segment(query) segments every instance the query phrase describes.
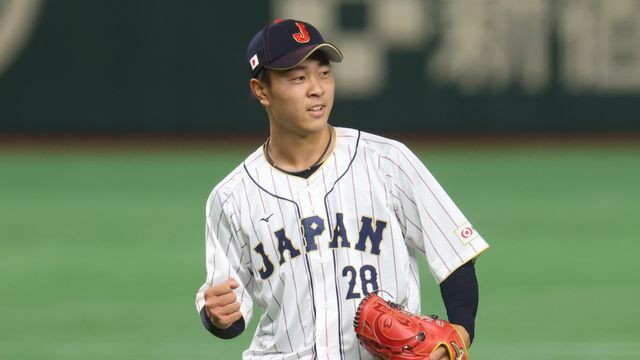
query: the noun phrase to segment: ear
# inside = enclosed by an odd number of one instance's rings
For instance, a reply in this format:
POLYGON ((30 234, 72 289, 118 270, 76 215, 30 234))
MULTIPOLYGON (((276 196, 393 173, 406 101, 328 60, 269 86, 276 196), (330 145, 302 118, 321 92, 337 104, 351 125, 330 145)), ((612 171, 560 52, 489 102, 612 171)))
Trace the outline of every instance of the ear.
POLYGON ((252 78, 249 83, 250 90, 255 98, 264 106, 270 106, 269 97, 269 92, 266 84, 262 83, 258 79, 252 78))

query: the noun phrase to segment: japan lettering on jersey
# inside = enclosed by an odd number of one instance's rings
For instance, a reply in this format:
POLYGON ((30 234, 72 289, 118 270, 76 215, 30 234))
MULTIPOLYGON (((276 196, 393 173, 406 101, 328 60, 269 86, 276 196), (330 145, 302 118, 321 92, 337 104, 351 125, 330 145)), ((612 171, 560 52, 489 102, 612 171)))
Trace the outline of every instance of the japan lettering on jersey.
POLYGON ((206 257, 207 279, 195 298, 198 311, 204 306, 203 290, 233 276, 241 286, 235 289, 246 325, 250 322, 254 301, 263 311, 251 345, 243 354, 244 359, 276 358, 281 359, 315 358, 322 359, 371 359, 370 355, 359 346, 352 325, 356 308, 363 297, 378 289, 386 290, 394 300, 413 312, 420 312, 420 283, 416 256, 424 256, 435 279, 440 282, 461 265, 482 253, 489 247, 417 157, 401 143, 378 136, 346 128, 335 128, 337 139, 333 153, 313 175, 306 179, 280 172, 269 164, 260 147, 214 188, 206 204, 206 257))

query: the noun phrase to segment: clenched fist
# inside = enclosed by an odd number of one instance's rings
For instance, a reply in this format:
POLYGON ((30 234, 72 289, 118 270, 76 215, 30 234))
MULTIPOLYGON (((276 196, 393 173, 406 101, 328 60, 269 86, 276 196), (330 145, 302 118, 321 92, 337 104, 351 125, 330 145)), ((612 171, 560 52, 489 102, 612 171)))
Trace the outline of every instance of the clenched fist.
POLYGON ((204 293, 205 306, 208 317, 214 326, 220 329, 226 329, 242 317, 240 310, 240 305, 234 292, 233 289, 235 289, 240 285, 232 278, 230 278, 222 283, 208 288, 204 293))

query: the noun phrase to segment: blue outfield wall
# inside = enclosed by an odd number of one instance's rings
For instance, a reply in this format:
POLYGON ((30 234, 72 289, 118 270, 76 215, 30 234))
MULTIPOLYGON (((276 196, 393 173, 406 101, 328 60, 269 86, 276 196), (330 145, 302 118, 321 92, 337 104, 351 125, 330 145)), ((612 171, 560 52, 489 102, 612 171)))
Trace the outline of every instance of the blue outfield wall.
POLYGON ((634 0, 501 0, 308 1, 304 0, 238 1, 103 0, 19 0, 0 3, 0 32, 16 35, 12 46, 4 46, 0 33, 0 133, 83 133, 88 132, 213 133, 221 131, 266 131, 265 112, 248 94, 248 65, 244 57, 247 43, 258 29, 277 17, 308 20, 319 28, 327 40, 342 48, 346 61, 334 67, 339 91, 331 122, 373 131, 412 131, 519 132, 640 131, 640 1, 634 0))

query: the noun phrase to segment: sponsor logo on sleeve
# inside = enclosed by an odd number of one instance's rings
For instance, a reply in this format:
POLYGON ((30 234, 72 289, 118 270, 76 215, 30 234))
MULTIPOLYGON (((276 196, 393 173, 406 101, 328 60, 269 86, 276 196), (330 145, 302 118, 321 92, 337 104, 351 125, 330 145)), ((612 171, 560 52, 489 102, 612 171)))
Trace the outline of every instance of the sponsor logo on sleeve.
POLYGON ((475 229, 470 223, 466 222, 459 227, 454 231, 459 240, 465 245, 467 245, 473 240, 480 235, 478 233, 475 229))

